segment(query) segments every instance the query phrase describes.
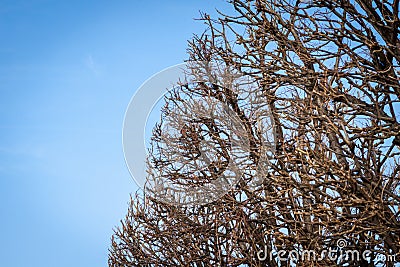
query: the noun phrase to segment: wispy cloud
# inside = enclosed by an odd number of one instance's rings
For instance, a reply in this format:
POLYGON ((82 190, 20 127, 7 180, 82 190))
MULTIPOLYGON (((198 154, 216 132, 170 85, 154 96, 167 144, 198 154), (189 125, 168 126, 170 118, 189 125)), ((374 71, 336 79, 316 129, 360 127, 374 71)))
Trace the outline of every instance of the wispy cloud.
POLYGON ((100 74, 100 67, 95 61, 92 55, 88 55, 85 60, 85 64, 87 68, 91 71, 97 76, 101 75, 100 74))

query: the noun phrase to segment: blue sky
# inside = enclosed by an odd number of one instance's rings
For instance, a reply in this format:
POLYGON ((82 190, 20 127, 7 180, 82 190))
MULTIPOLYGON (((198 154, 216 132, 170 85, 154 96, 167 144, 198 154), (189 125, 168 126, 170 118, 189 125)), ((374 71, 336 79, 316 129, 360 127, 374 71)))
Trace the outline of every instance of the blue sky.
POLYGON ((1 266, 26 267, 52 267, 107 266, 107 253, 113 229, 125 215, 130 193, 137 189, 125 165, 121 142, 122 124, 125 110, 134 92, 147 78, 166 67, 180 63, 186 58, 187 40, 195 33, 200 33, 206 28, 202 23, 192 19, 199 17, 199 9, 215 15, 214 8, 226 5, 221 0, 167 1, 110 1, 0 0, 0 217, 1 245, 0 252, 1 266))

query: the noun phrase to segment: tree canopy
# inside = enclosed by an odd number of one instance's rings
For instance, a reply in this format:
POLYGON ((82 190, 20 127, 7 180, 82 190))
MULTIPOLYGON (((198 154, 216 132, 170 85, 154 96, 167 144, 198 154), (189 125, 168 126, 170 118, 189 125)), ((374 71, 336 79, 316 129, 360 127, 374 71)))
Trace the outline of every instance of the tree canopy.
POLYGON ((257 93, 268 107, 274 126, 275 141, 272 154, 263 155, 260 134, 265 130, 255 123, 252 116, 241 103, 241 95, 210 83, 198 83, 192 86, 182 85, 167 97, 162 119, 153 132, 152 147, 148 165, 174 183, 193 184, 208 182, 222 173, 229 160, 229 139, 221 128, 214 125, 215 121, 204 119, 193 122, 174 140, 163 138, 163 124, 187 99, 210 96, 226 103, 244 125, 245 135, 249 137, 251 150, 243 168, 243 172, 236 186, 214 201, 203 205, 179 206, 164 202, 150 193, 138 194, 132 197, 127 216, 115 231, 109 256, 109 267, 142 266, 375 266, 395 266, 394 254, 400 262, 400 127, 399 123, 400 115, 400 39, 399 0, 233 0, 228 2, 233 9, 229 14, 221 13, 216 19, 202 13, 202 20, 207 26, 206 31, 189 41, 188 59, 192 61, 217 62, 257 81, 257 93), (174 149, 182 152, 188 165, 197 158, 199 138, 207 138, 213 142, 218 157, 201 174, 176 167, 176 159, 165 156, 174 149), (307 250, 321 251, 338 248, 338 240, 346 240, 345 249, 371 252, 368 258, 355 259, 354 257, 283 260, 275 256, 278 250, 295 251, 299 254, 307 250), (269 160, 260 185, 251 186, 260 161, 264 157, 269 160))

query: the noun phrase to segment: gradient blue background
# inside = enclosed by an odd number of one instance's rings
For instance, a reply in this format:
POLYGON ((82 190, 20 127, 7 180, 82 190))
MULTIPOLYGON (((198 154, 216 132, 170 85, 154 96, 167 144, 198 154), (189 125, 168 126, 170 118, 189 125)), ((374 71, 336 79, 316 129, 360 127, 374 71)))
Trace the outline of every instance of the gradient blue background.
POLYGON ((125 165, 121 142, 121 128, 125 110, 133 93, 151 75, 169 66, 180 63, 186 58, 187 40, 195 33, 201 33, 205 28, 202 22, 192 20, 199 17, 199 9, 215 15, 214 8, 224 6, 223 0, 161 1, 100 1, 0 0, 0 221, 0 266, 27 267, 52 267, 107 266, 107 256, 112 230, 125 215, 130 193, 137 189, 125 165))

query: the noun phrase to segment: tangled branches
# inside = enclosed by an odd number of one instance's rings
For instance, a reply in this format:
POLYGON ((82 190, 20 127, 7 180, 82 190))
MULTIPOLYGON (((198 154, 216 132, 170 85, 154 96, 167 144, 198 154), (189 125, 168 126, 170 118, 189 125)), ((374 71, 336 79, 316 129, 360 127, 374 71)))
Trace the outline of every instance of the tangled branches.
MULTIPOLYGON (((373 266, 382 255, 396 255, 400 260, 400 127, 399 123, 400 97, 400 39, 399 0, 355 0, 298 1, 292 0, 231 0, 235 14, 213 19, 204 13, 202 20, 209 26, 207 32, 192 39, 189 48, 190 60, 222 62, 242 74, 256 79, 259 84, 259 92, 265 97, 274 121, 276 136, 275 154, 268 158, 269 164, 261 185, 255 188, 250 186, 260 154, 259 129, 251 123, 251 117, 239 104, 240 96, 213 86, 197 85, 196 90, 182 87, 182 92, 190 92, 205 96, 213 95, 222 97, 244 124, 250 123, 246 129, 255 157, 249 157, 243 176, 237 185, 220 199, 203 206, 179 207, 160 202, 150 196, 132 198, 127 218, 114 234, 108 265, 115 267, 130 266, 280 266, 293 264, 297 266, 373 266), (336 246, 337 239, 346 239, 348 249, 372 252, 368 259, 345 258, 304 261, 281 261, 275 257, 267 257, 261 261, 258 256, 261 249, 268 254, 277 250, 295 251, 313 250, 318 252, 336 246)), ((181 143, 191 157, 196 150, 195 139, 204 134, 204 128, 194 127, 182 134, 181 143)), ((227 142, 217 130, 213 132, 209 126, 207 133, 220 141, 221 156, 216 171, 208 170, 207 177, 216 177, 229 157, 224 151, 227 142)), ((163 161, 155 145, 161 143, 160 132, 154 131, 155 150, 150 160, 155 168, 173 167, 174 161, 163 161)), ((170 172, 170 178, 187 184, 192 177, 170 172)), ((381 266, 394 266, 394 261, 383 261, 381 266)), ((169 102, 179 101, 179 95, 175 95, 169 102)))

